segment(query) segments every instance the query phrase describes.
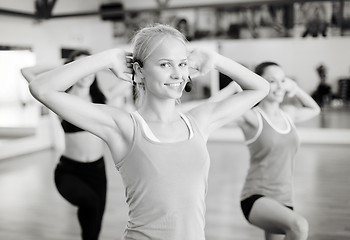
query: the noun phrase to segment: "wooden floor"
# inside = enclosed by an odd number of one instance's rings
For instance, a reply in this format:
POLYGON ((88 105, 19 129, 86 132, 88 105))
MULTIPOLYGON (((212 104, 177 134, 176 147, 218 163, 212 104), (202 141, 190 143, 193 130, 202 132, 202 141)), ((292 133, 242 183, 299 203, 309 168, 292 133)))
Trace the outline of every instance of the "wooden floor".
MULTIPOLYGON (((58 154, 48 150, 6 160, 0 161, 0 240, 78 240, 80 232, 77 221, 75 208, 70 205, 58 194, 53 181, 53 171, 58 154)), ((350 239, 350 151, 349 146, 333 145, 309 145, 302 145, 297 157, 295 182, 296 190, 296 210, 308 219, 310 226, 310 240, 335 240, 350 239)), ((208 145, 212 159, 209 182, 209 191, 207 196, 206 231, 207 240, 248 240, 263 239, 262 231, 248 224, 243 217, 239 205, 239 196, 248 165, 248 153, 245 147, 239 143, 219 142, 210 142, 208 145)), ((127 208, 124 197, 124 192, 119 174, 108 157, 107 170, 109 183, 107 206, 100 240, 117 240, 121 237, 127 218, 127 208)))

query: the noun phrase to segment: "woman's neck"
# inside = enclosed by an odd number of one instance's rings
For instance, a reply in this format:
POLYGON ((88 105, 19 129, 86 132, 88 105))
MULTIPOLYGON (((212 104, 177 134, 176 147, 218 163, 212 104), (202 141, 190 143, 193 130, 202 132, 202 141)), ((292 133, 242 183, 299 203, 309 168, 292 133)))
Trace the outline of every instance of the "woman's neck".
POLYGON ((179 116, 179 114, 175 106, 175 100, 171 99, 158 101, 160 100, 158 99, 149 99, 147 100, 146 100, 138 110, 138 111, 143 117, 146 121, 155 122, 169 123, 178 120, 179 116))
POLYGON ((278 102, 262 101, 261 101, 258 106, 263 110, 266 114, 271 115, 279 114, 280 110, 280 104, 278 102))

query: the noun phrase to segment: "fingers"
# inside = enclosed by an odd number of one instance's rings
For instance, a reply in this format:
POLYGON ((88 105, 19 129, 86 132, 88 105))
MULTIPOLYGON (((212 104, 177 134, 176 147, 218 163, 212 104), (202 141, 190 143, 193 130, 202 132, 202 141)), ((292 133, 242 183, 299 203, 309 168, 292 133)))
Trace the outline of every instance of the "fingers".
POLYGON ((129 74, 133 74, 133 69, 132 68, 128 68, 126 69, 122 72, 129 74))
POLYGON ((131 75, 133 72, 133 62, 132 53, 119 49, 114 54, 114 58, 113 65, 110 69, 116 77, 124 81, 126 81, 132 83, 131 75))
POLYGON ((129 69, 129 68, 132 69, 133 67, 133 61, 134 63, 133 58, 133 57, 131 52, 125 52, 126 67, 129 69))
POLYGON ((291 97, 295 96, 297 92, 298 86, 293 80, 289 78, 285 78, 284 88, 286 91, 287 96, 291 98, 291 97))
POLYGON ((132 70, 133 68, 133 63, 126 63, 126 66, 127 68, 132 70))
POLYGON ((132 83, 132 80, 130 75, 127 75, 129 74, 125 72, 121 73, 120 72, 115 70, 116 69, 110 69, 113 73, 118 79, 132 83))
POLYGON ((116 77, 124 81, 126 81, 132 83, 132 81, 131 74, 133 73, 132 68, 116 66, 110 69, 116 77))
POLYGON ((126 55, 125 58, 126 56, 126 62, 128 63, 132 63, 133 61, 133 57, 131 56, 126 55))
POLYGON ((195 78, 201 75, 200 71, 198 70, 200 69, 189 67, 189 75, 191 78, 195 78))
POLYGON ((132 79, 133 70, 132 67, 127 67, 123 69, 123 71, 117 72, 119 73, 115 75, 122 80, 132 83, 133 82, 132 79))
POLYGON ((128 60, 127 58, 126 67, 123 72, 129 74, 133 74, 134 70, 133 69, 133 60, 129 58, 128 60))
POLYGON ((132 83, 133 83, 132 79, 130 78, 132 77, 126 74, 121 74, 117 77, 120 79, 127 82, 132 83))
POLYGON ((189 52, 188 58, 188 62, 190 74, 191 77, 198 77, 198 76, 207 74, 210 70, 214 68, 213 59, 213 55, 210 51, 196 48, 190 51, 189 52))
POLYGON ((125 51, 125 55, 131 57, 133 56, 133 53, 131 52, 125 51))

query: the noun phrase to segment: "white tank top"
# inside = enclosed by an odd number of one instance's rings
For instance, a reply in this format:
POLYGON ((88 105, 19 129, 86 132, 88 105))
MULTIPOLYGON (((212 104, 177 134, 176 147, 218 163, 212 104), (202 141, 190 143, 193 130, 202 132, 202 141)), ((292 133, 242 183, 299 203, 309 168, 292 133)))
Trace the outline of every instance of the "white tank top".
MULTIPOLYGON (((293 182, 294 158, 299 146, 299 139, 294 125, 291 119, 285 112, 281 112, 284 119, 288 127, 284 130, 281 130, 275 127, 268 118, 266 114, 258 106, 253 109, 256 113, 258 118, 259 126, 258 130, 253 138, 245 140, 249 149, 250 155, 250 165, 241 196, 242 200, 254 194, 261 194, 272 198, 288 206, 293 206, 293 182)), ((256 131, 254 128, 252 131, 256 131)))
POLYGON ((149 240, 182 240, 186 239, 205 240, 204 230, 205 222, 205 198, 207 191, 207 181, 210 162, 205 140, 202 136, 193 118, 189 115, 182 115, 183 119, 192 133, 187 140, 174 143, 164 143, 152 138, 146 123, 133 113, 131 115, 134 121, 134 137, 132 149, 127 155, 117 166, 122 178, 125 187, 126 201, 129 207, 129 220, 123 238, 125 240, 149 240))

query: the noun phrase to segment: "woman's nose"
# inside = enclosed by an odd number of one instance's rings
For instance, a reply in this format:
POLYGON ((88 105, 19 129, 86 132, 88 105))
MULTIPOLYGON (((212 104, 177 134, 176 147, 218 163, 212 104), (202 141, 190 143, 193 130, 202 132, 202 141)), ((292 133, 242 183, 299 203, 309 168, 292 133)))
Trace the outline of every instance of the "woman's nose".
POLYGON ((173 79, 177 79, 181 78, 181 72, 179 68, 178 67, 174 67, 172 71, 171 76, 173 79))
POLYGON ((277 83, 277 87, 278 89, 282 89, 283 87, 283 83, 278 81, 277 83))

